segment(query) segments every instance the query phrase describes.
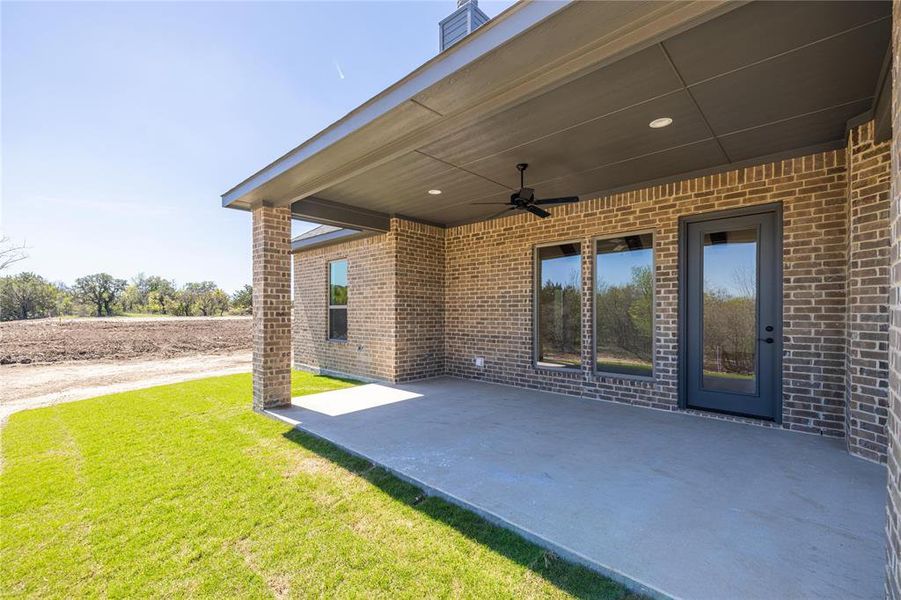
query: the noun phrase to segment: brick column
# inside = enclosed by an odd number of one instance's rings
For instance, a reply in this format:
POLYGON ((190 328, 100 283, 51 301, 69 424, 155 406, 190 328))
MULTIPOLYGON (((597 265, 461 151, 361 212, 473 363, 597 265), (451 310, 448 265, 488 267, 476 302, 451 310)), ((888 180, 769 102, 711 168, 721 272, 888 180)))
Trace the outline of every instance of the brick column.
POLYGON ((291 343, 290 248, 291 217, 290 208, 278 208, 261 205, 252 209, 253 280, 253 408, 257 410, 290 404, 291 396, 291 343))
POLYGON ((894 600, 901 600, 901 0, 893 0, 893 89, 892 112, 893 118, 891 197, 891 226, 892 248, 891 252, 890 329, 889 408, 887 432, 888 438, 888 472, 886 589, 886 596, 894 600))
POLYGON ((889 318, 888 311, 891 253, 890 216, 890 142, 875 144, 875 126, 873 120, 850 130, 847 152, 849 222, 848 227, 848 304, 847 389, 845 413, 845 429, 850 453, 884 463, 887 450, 886 426, 888 405, 888 366, 889 318))

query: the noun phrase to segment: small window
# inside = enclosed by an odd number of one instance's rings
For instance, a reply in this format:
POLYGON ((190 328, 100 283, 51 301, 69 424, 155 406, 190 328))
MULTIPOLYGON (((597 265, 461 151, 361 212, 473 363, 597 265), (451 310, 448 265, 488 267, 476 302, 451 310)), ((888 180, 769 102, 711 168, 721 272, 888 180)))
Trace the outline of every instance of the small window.
POLYGON ((347 340, 347 311, 348 289, 347 280, 348 269, 346 260, 329 262, 328 309, 328 336, 330 340, 347 340))
POLYGON ((654 293, 653 266, 653 234, 638 234, 599 240, 596 246, 595 282, 595 359, 597 372, 648 377, 653 375, 654 293))
POLYGON ((536 361, 538 366, 543 367, 579 369, 581 361, 581 247, 577 242, 538 248, 536 266, 537 303, 536 361))

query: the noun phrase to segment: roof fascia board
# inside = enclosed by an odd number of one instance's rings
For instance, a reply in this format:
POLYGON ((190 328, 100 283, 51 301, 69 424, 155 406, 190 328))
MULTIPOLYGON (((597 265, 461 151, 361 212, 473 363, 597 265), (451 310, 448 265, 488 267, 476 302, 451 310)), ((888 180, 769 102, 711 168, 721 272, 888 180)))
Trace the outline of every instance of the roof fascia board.
POLYGON ((222 195, 222 206, 228 206, 252 190, 269 181, 368 123, 385 114, 447 76, 513 38, 565 7, 574 0, 554 0, 550 1, 530 1, 515 5, 477 30, 479 35, 472 35, 432 59, 403 79, 385 90, 321 132, 222 195))

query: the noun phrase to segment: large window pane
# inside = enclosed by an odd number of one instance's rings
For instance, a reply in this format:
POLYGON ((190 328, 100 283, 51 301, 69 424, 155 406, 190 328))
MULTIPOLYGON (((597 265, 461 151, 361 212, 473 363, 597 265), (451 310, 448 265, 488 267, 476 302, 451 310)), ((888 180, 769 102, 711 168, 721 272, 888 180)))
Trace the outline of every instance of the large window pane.
POLYGON ((580 367, 581 337, 581 288, 580 245, 575 243, 538 248, 537 280, 538 284, 538 343, 537 361, 540 366, 575 368, 580 367))
POLYGON ((703 267, 703 344, 704 362, 703 385, 705 389, 753 394, 756 390, 755 374, 757 342, 756 338, 757 234, 756 228, 739 231, 716 232, 704 236, 703 267))
POLYGON ((596 284, 595 295, 596 333, 596 367, 599 372, 643 376, 651 376, 653 372, 653 338, 654 326, 653 287, 653 237, 650 233, 598 240, 596 250, 596 284))
POLYGON ((329 266, 330 271, 329 274, 329 305, 347 305, 347 260, 336 261, 331 262, 329 266))

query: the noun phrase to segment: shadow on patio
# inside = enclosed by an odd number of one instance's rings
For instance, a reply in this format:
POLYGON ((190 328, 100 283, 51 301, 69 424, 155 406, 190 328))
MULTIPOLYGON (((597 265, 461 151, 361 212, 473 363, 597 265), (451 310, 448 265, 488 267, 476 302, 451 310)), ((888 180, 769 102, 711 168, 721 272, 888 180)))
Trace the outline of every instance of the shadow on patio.
POLYGON ((285 438, 360 477, 381 490, 397 501, 410 506, 419 512, 454 529, 468 538, 523 566, 560 589, 576 598, 613 600, 638 600, 640 595, 624 593, 621 586, 582 566, 569 563, 509 530, 490 523, 476 514, 438 497, 428 496, 418 487, 400 479, 391 472, 378 466, 366 459, 347 452, 326 440, 297 429, 285 433, 285 438))

